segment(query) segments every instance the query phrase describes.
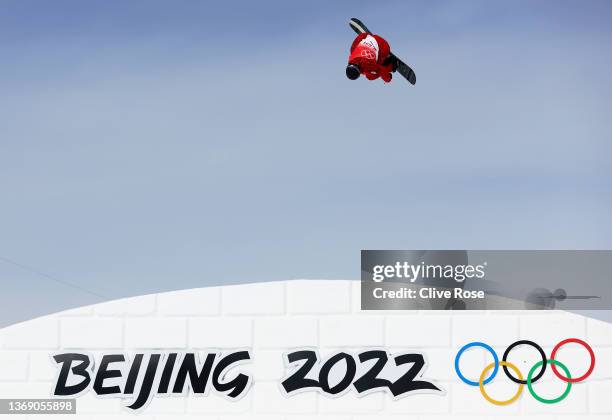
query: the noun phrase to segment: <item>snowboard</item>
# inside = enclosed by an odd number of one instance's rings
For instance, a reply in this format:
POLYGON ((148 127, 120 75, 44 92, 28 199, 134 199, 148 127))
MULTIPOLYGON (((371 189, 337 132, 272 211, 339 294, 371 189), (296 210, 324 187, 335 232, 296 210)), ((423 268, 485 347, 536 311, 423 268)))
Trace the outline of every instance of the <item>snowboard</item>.
MULTIPOLYGON (((396 70, 409 82, 414 86, 416 82, 416 76, 414 71, 405 63, 395 55, 396 54, 391 53, 391 59, 396 61, 397 65, 396 70)), ((372 33, 359 19, 355 18, 351 18, 349 22, 349 26, 358 34, 367 33, 372 33)))

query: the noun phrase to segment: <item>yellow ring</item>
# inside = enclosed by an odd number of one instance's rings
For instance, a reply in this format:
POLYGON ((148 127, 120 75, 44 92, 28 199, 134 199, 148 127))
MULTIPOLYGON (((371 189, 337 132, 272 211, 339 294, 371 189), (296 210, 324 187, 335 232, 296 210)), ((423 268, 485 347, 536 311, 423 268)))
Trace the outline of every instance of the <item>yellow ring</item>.
MULTIPOLYGON (((501 406, 508 405, 516 401, 520 396, 522 392, 524 385, 520 383, 516 393, 513 397, 507 400, 503 401, 495 400, 490 397, 485 391, 483 382, 488 371, 492 369, 495 365, 495 363, 491 363, 490 365, 486 366, 481 375, 479 379, 479 388, 481 393, 486 400, 493 404, 501 406)), ((517 367, 513 364, 509 362, 505 361, 501 361, 498 363, 502 366, 506 366, 512 369, 516 374, 521 381, 523 380, 523 376, 517 367)))

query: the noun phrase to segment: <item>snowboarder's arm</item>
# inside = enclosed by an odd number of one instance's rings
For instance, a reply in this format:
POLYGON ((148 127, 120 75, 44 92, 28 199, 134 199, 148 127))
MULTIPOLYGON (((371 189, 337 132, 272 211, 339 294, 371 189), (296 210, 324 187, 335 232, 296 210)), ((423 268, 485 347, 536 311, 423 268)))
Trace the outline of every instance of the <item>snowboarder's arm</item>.
POLYGON ((387 41, 383 38, 377 35, 373 35, 373 36, 376 40, 378 44, 379 50, 378 56, 379 64, 383 64, 384 62, 389 56, 391 52, 390 47, 387 41))
POLYGON ((368 34, 366 33, 362 33, 357 36, 353 42, 350 49, 350 52, 354 52, 353 51, 362 40, 365 39, 368 34))

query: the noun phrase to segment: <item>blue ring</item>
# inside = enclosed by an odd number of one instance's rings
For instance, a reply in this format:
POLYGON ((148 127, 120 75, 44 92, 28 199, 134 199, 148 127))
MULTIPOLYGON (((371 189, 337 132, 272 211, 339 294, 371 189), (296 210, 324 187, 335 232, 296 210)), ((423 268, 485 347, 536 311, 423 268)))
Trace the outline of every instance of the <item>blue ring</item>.
POLYGON ((480 342, 473 342, 465 345, 459 350, 455 358, 455 370, 460 379, 467 384, 473 386, 479 386, 479 382, 471 381, 464 376, 460 371, 459 364, 459 360, 463 352, 468 349, 474 347, 481 347, 485 349, 490 352, 493 356, 494 360, 494 368, 492 372, 488 378, 483 381, 483 385, 488 384, 496 375, 499 369, 499 361, 498 357, 496 353, 492 347, 484 343, 480 342))

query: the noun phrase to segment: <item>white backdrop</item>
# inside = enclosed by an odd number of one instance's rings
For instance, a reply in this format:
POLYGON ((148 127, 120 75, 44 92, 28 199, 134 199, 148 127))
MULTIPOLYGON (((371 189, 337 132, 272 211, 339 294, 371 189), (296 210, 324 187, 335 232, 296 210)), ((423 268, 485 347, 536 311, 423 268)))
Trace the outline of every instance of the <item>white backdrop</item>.
MULTIPOLYGON (((234 403, 218 396, 157 398, 136 418, 144 419, 206 418, 211 419, 358 419, 369 420, 419 418, 472 418, 503 415, 537 419, 610 419, 612 415, 612 325, 577 315, 562 312, 510 311, 450 313, 441 311, 363 312, 359 309, 359 281, 307 281, 297 280, 186 290, 124 299, 58 313, 0 329, 0 398, 49 398, 57 369, 49 354, 63 351, 82 350, 95 354, 102 351, 129 352, 154 349, 200 351, 211 349, 250 348, 254 360, 240 369, 253 374, 253 386, 245 397, 234 403), (472 341, 483 341, 492 345, 500 356, 508 345, 519 339, 530 339, 539 343, 548 354, 556 343, 569 336, 587 340, 596 352, 597 362, 594 372, 585 382, 574 385, 568 397, 557 405, 544 405, 534 400, 525 389, 518 403, 501 408, 487 403, 477 389, 463 384, 456 376, 453 365, 455 353, 463 345, 472 341), (433 380, 445 389, 446 395, 411 395, 396 401, 382 392, 360 397, 350 394, 333 399, 309 391, 289 398, 282 396, 278 383, 284 372, 283 352, 299 347, 316 347, 322 355, 340 349, 356 351, 371 347, 384 347, 393 353, 410 350, 424 353, 428 362, 424 377, 433 380)), ((136 414, 122 407, 120 399, 100 399, 89 393, 77 399, 78 414, 65 417, 73 419, 135 418, 136 414)), ((588 367, 588 353, 577 346, 569 346, 558 355, 576 377, 588 367)), ((537 391, 545 396, 558 395, 565 387, 549 370, 537 385, 537 391)), ((485 355, 475 351, 461 363, 466 375, 477 377, 485 364, 485 355)), ((501 398, 513 394, 516 385, 501 378, 490 386, 490 393, 501 398)), ((523 362, 530 367, 539 358, 530 353, 523 362)))

